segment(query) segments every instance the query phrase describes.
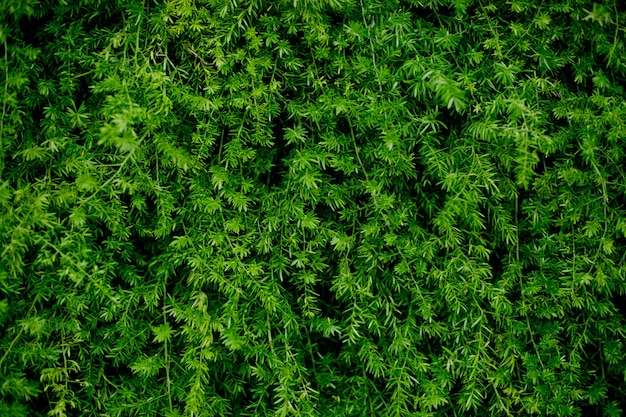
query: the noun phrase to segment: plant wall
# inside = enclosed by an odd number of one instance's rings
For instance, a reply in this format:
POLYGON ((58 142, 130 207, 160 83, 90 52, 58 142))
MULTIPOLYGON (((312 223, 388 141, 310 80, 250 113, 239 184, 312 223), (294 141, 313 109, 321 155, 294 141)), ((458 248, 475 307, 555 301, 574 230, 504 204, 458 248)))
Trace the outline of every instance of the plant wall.
POLYGON ((560 0, 0 0, 0 416, 194 416, 420 416, 621 416, 626 405, 626 139, 626 5, 622 1, 560 0))

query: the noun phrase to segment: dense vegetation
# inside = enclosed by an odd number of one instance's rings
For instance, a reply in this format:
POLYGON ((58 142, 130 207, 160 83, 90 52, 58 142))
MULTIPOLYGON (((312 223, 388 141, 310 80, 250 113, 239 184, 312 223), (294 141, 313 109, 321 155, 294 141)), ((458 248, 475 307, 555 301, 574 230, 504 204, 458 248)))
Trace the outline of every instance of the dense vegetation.
POLYGON ((553 0, 0 0, 0 416, 415 416, 621 416, 626 405, 626 92, 626 5, 623 1, 553 0))

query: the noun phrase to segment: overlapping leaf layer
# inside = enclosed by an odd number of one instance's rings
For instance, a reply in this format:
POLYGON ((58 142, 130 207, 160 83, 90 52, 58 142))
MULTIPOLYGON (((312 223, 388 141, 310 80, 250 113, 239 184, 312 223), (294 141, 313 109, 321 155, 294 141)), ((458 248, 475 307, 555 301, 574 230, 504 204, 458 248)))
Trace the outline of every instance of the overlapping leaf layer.
POLYGON ((0 112, 0 416, 325 416, 621 416, 626 405, 626 269, 626 94, 626 6, 622 1, 552 0, 70 0, 4 0, 0 2, 0 112))

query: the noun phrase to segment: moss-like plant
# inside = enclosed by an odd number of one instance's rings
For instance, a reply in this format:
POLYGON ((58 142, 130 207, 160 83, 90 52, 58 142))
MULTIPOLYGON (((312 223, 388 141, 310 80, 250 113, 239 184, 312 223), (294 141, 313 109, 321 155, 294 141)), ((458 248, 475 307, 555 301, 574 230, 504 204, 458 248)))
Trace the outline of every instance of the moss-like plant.
POLYGON ((553 0, 124 0, 0 0, 0 416, 187 416, 344 416, 621 416, 626 403, 626 295, 626 94, 626 9, 623 1, 553 0))

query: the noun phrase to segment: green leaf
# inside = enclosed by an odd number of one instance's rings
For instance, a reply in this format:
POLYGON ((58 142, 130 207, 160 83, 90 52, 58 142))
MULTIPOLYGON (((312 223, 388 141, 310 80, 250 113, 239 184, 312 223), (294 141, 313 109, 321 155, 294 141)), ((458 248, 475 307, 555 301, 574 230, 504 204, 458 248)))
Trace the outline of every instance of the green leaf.
POLYGON ((160 343, 165 343, 169 341, 171 337, 174 333, 174 330, 170 326, 168 322, 164 324, 159 326, 153 326, 151 329, 154 335, 153 342, 160 343))

